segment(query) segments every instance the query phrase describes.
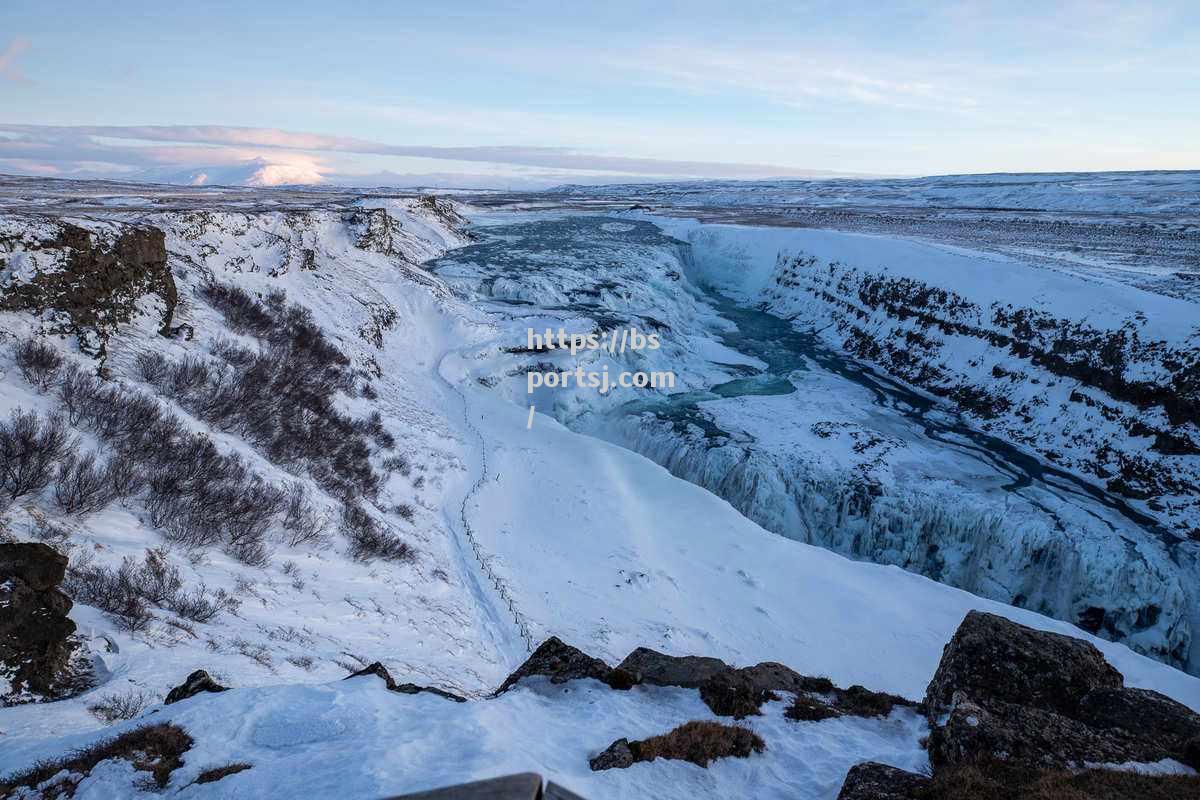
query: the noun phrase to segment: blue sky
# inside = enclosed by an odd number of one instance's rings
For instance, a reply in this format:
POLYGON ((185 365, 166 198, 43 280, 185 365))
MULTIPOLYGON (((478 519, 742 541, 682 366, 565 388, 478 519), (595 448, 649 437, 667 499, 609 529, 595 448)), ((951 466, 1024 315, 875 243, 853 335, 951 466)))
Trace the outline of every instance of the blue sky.
POLYGON ((466 182, 532 183, 656 176, 756 177, 824 171, 878 174, 1200 168, 1200 2, 891 2, 584 3, 126 2, 110 4, 4 1, 0 3, 0 171, 69 175, 163 175, 204 167, 212 177, 250 162, 271 167, 273 179, 343 182, 392 176, 457 176, 466 182))

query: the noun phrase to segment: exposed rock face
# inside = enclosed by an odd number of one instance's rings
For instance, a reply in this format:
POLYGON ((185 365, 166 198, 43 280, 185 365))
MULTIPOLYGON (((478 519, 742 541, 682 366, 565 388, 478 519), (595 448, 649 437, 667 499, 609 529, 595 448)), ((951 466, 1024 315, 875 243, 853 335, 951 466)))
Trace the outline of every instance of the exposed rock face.
POLYGON ((1189 759, 1188 742, 1200 734, 1200 715, 1157 692, 1124 688, 1122 677, 1091 644, 1066 636, 1033 630, 994 615, 971 611, 946 647, 938 668, 926 691, 925 706, 933 728, 929 743, 930 760, 936 768, 981 760, 999 759, 1044 767, 1068 768, 1086 763, 1152 762, 1166 758, 1189 759))
POLYGON ((707 680, 718 674, 730 669, 723 661, 715 658, 696 656, 671 656, 646 648, 636 648, 617 667, 632 675, 638 683, 689 688, 698 688, 707 680))
POLYGON ((604 661, 590 656, 578 649, 563 642, 556 637, 551 637, 540 645, 520 667, 506 678, 496 692, 497 696, 507 691, 523 678, 539 675, 549 677, 552 683, 561 683, 578 678, 592 678, 606 682, 613 671, 604 661))
POLYGON ((7 687, 0 686, 0 702, 10 703, 62 696, 73 688, 76 676, 72 676, 71 661, 77 645, 72 638, 77 626, 67 617, 72 601, 58 589, 65 575, 67 558, 45 544, 37 543, 0 544, 0 664, 7 687))
POLYGON ((930 784, 930 780, 924 776, 876 762, 864 762, 851 767, 836 800, 913 800, 920 795, 916 793, 930 784))
POLYGON ((204 670, 197 670, 190 674, 184 683, 172 689, 168 694, 164 703, 169 705, 202 693, 210 692, 214 693, 227 691, 228 687, 223 686, 218 683, 204 670))
POLYGON ((407 694, 430 693, 455 702, 466 702, 466 698, 441 689, 409 683, 397 684, 381 662, 374 662, 368 666, 349 675, 346 679, 369 675, 373 675, 384 680, 387 690, 399 693, 407 694))
POLYGON ((61 221, 42 238, 25 230, 20 237, 8 236, 0 229, 0 274, 7 279, 0 293, 0 308, 56 314, 52 332, 76 335, 82 351, 101 358, 106 354, 106 341, 118 325, 127 323, 140 313, 156 314, 155 326, 165 335, 169 335, 178 294, 169 268, 163 230, 151 227, 109 224, 92 230, 61 221), (141 301, 152 294, 158 298, 158 307, 152 310, 141 301))

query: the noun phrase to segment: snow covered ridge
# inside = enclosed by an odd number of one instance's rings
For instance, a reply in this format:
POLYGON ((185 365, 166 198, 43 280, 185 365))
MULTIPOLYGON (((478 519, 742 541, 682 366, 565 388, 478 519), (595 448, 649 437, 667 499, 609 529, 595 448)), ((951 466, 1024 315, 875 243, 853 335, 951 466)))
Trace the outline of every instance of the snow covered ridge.
POLYGON ((1148 171, 1103 173, 1039 173, 930 176, 918 178, 747 181, 702 181, 644 185, 568 186, 547 193, 577 197, 638 197, 641 201, 686 206, 903 206, 1038 211, 1042 210, 1124 214, 1167 213, 1200 214, 1200 173, 1193 171, 1148 171))

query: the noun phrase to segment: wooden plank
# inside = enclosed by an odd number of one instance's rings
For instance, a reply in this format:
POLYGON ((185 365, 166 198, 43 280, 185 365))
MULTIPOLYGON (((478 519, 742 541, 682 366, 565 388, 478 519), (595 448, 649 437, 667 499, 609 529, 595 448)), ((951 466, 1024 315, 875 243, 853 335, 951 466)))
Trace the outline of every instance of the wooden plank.
POLYGON ((575 793, 553 782, 548 782, 543 795, 543 800, 585 800, 582 796, 575 793))
POLYGON ((542 795, 542 777, 535 773, 521 773, 422 792, 390 797, 385 800, 539 800, 542 795))

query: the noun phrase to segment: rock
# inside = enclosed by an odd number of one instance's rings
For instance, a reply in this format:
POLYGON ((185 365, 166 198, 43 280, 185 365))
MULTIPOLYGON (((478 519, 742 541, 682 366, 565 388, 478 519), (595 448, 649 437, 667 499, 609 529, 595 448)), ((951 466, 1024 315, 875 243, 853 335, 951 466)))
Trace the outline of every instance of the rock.
POLYGON ((223 686, 218 683, 204 670, 196 670, 188 676, 184 683, 172 689, 168 694, 164 702, 166 706, 202 693, 210 692, 215 693, 227 691, 228 687, 223 686))
POLYGON ((430 693, 455 702, 466 702, 466 698, 438 688, 409 683, 397 684, 381 662, 374 662, 368 666, 346 677, 347 679, 369 675, 375 676, 383 680, 387 689, 394 692, 407 694, 430 693))
POLYGON ((1087 642, 1064 635, 1034 630, 993 614, 970 610, 944 650, 942 658, 926 692, 925 707, 931 719, 948 711, 954 692, 961 692, 976 702, 998 701, 1053 710, 1070 715, 1078 710, 1080 702, 1088 692, 1103 689, 1120 689, 1123 685, 1122 675, 1106 662, 1099 650, 1087 642))
POLYGON ((589 765, 592 771, 599 771, 609 769, 623 769, 632 766, 637 760, 626 738, 622 738, 615 741, 600 754, 589 760, 589 765))
POLYGON ((67 616, 72 606, 71 600, 58 589, 65 575, 67 558, 47 545, 39 543, 0 543, 0 665, 10 685, 9 691, 0 701, 9 704, 30 700, 59 698, 76 688, 80 677, 72 672, 71 663, 78 645, 73 638, 77 626, 67 616))
POLYGON ((1187 765, 1200 772, 1200 735, 1187 741, 1183 747, 1180 760, 1187 765))
POLYGON ((399 693, 409 694, 428 693, 456 702, 462 703, 467 701, 466 698, 445 690, 434 687, 418 685, 411 683, 405 683, 401 684, 397 684, 392 690, 399 693))
POLYGON ((47 545, 40 543, 11 543, 0 545, 0 576, 8 577, 13 576, 20 578, 32 591, 43 592, 58 588, 64 579, 68 562, 68 558, 47 545))
POLYGON ((168 264, 164 232, 157 228, 130 224, 111 225, 91 230, 61 221, 54 237, 34 243, 23 243, 22 249, 59 252, 59 262, 52 268, 34 269, 20 280, 10 282, 0 297, 0 308, 13 311, 26 310, 57 320, 53 332, 76 335, 82 352, 102 358, 106 355, 106 342, 119 326, 130 322, 142 313, 158 315, 157 326, 163 335, 169 335, 178 298, 177 288, 168 264), (142 301, 151 294, 159 301, 152 307, 142 301))
POLYGON ((785 665, 775 662, 763 662, 752 666, 742 668, 736 671, 744 676, 752 686, 769 691, 805 692, 826 693, 834 691, 834 684, 826 678, 801 675, 785 665))
POLYGON ((932 729, 928 744, 930 760, 936 770, 951 765, 960 765, 982 760, 996 759, 1046 768, 1070 768, 1089 763, 1153 762, 1171 756, 1166 749, 1152 740, 1122 729, 1099 729, 1050 710, 995 701, 986 706, 969 701, 960 695, 944 724, 932 729))
POLYGON ((640 683, 688 688, 698 688, 707 680, 716 674, 729 671, 730 667, 717 658, 694 656, 671 656, 646 648, 636 648, 617 667, 633 676, 640 683))
POLYGON ((566 644, 556 637, 551 637, 542 643, 518 669, 508 676, 494 694, 498 695, 507 691, 523 678, 540 675, 549 677, 551 682, 555 684, 582 678, 591 678, 607 682, 613 670, 604 661, 590 656, 575 647, 566 644))
POLYGON ((1200 715, 1180 703, 1152 690, 1130 688, 1097 690, 1089 693, 1082 699, 1077 717, 1081 721, 1094 727, 1109 729, 1123 729, 1147 738, 1160 745, 1178 759, 1182 761, 1188 741, 1200 739, 1200 715))
POLYGON ((377 661, 364 668, 352 673, 345 678, 347 680, 351 678, 373 675, 383 680, 387 689, 392 690, 396 689, 396 684, 388 671, 381 663, 377 661))
POLYGON ((986 613, 970 612, 951 640, 926 693, 926 709, 932 728, 928 746, 930 760, 935 768, 996 760, 1039 768, 1071 769, 1098 763, 1152 762, 1171 757, 1186 762, 1189 742, 1200 733, 1200 714, 1156 692, 1123 687, 1123 677, 1088 643, 1060 635, 1034 630, 986 613))
POLYGON ((930 784, 930 778, 876 762, 864 762, 851 767, 836 800, 914 800, 919 796, 918 792, 930 784))

